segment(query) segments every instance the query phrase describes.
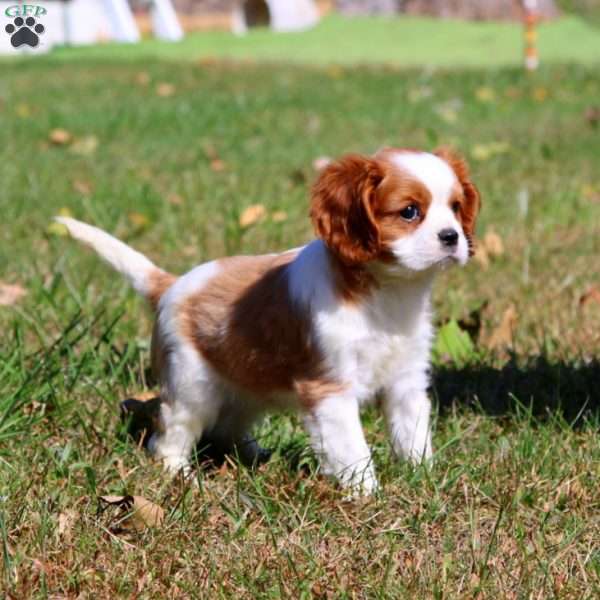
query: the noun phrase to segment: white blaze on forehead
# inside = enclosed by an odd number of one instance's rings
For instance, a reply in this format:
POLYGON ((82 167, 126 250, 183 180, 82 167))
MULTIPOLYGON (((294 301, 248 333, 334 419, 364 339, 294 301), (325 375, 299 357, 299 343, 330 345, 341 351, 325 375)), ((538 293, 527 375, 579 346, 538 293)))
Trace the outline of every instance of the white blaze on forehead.
POLYGON ((433 201, 443 202, 447 202, 454 187, 458 181, 456 175, 450 166, 442 159, 432 154, 423 152, 403 152, 395 153, 391 158, 392 162, 412 175, 422 182, 431 192, 433 201))

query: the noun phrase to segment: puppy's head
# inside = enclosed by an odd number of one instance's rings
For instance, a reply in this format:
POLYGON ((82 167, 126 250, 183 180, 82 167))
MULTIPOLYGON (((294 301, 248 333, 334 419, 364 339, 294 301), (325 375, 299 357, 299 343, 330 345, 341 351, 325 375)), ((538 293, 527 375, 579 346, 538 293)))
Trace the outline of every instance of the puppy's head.
POLYGON ((455 263, 465 264, 472 253, 475 222, 480 206, 479 192, 470 179, 465 161, 449 149, 441 149, 434 154, 423 152, 386 148, 372 157, 349 155, 330 165, 321 173, 313 188, 311 216, 317 235, 322 238, 333 253, 346 265, 372 264, 384 267, 387 272, 406 276, 455 263))

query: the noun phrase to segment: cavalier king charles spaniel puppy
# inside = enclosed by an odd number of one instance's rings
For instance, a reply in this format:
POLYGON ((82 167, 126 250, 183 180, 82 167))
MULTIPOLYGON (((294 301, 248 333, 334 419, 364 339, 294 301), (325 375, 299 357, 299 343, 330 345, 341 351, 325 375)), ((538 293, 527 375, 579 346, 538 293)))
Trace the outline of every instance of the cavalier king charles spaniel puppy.
POLYGON ((170 470, 189 472, 191 454, 204 433, 231 445, 246 439, 248 430, 266 410, 294 408, 299 410, 323 470, 355 492, 372 493, 378 483, 360 420, 360 407, 378 397, 387 420, 392 447, 396 454, 416 462, 431 457, 430 404, 427 394, 432 334, 431 290, 435 274, 453 264, 465 265, 472 251, 472 236, 481 200, 463 159, 446 148, 433 153, 387 147, 373 156, 348 155, 328 165, 319 175, 312 191, 310 215, 318 238, 304 246, 277 254, 228 257, 205 263, 178 277, 159 268, 147 258, 101 230, 67 217, 57 217, 75 238, 87 244, 128 279, 138 293, 146 297, 156 313, 152 342, 152 363, 161 384, 160 426, 148 445, 170 470))

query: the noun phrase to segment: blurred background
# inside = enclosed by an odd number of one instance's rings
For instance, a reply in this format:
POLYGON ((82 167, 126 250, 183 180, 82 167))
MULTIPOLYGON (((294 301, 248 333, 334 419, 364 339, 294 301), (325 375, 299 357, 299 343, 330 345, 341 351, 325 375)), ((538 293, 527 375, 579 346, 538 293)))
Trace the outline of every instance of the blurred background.
POLYGON ((74 0, 26 4, 1 0, 0 21, 0 533, 2 577, 10 598, 95 596, 192 597, 598 597, 600 577, 597 518, 600 321, 600 2, 593 0, 247 0, 74 0), (392 461, 379 413, 367 412, 364 422, 384 486, 381 499, 364 505, 342 504, 332 488, 286 458, 307 445, 295 416, 268 417, 257 432, 264 446, 281 449, 264 469, 250 476, 230 462, 214 476, 199 470, 201 500, 169 482, 124 433, 118 417, 119 399, 148 398, 157 387, 149 368, 150 312, 126 284, 52 222, 53 214, 71 215, 113 233, 176 274, 222 255, 276 252, 304 244, 314 236, 307 215, 311 184, 328 161, 347 152, 373 153, 385 145, 428 149, 450 144, 466 157, 483 199, 475 256, 466 267, 442 273, 435 285, 436 336, 431 395, 435 402, 434 445, 438 452, 431 471, 392 461), (98 494, 143 494, 166 507, 169 522, 161 529, 125 539, 98 512, 98 494))

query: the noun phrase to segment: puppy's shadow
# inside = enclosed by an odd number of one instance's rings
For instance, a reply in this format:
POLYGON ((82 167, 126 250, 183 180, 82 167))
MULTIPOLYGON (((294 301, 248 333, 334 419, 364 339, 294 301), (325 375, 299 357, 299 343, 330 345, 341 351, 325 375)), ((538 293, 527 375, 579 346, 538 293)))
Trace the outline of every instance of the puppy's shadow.
MULTIPOLYGON (((234 445, 225 443, 220 439, 208 435, 203 436, 197 444, 195 451, 194 461, 205 470, 218 469, 230 457, 240 461, 245 466, 253 469, 268 461, 271 455, 271 451, 261 447, 251 435, 247 435, 234 445)), ((151 435, 159 430, 159 417, 161 401, 159 395, 147 400, 141 400, 134 398, 126 399, 120 403, 121 418, 125 425, 126 433, 134 439, 137 444, 146 448, 151 435)))
POLYGON ((579 427, 587 421, 600 419, 600 362, 596 360, 576 362, 552 361, 544 356, 539 356, 525 364, 519 363, 514 357, 502 366, 476 365, 461 368, 441 366, 433 370, 432 397, 437 400, 442 417, 451 407, 462 406, 478 409, 489 415, 509 417, 525 411, 537 420, 544 420, 558 415, 573 427, 579 427))

